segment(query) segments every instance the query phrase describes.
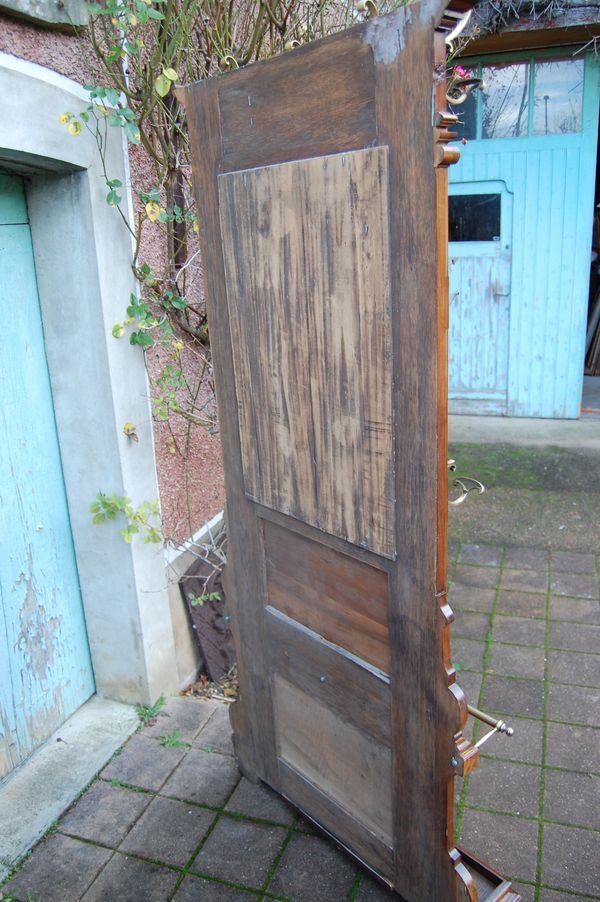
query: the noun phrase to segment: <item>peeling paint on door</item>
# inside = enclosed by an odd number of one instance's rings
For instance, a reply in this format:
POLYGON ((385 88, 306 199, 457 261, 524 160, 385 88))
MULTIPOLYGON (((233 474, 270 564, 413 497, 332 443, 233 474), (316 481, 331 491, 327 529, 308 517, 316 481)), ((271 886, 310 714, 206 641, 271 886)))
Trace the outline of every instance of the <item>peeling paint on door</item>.
POLYGON ((0 175, 0 301, 4 325, 0 337, 0 539, 3 551, 0 560, 0 779, 22 761, 94 692, 94 686, 54 415, 23 184, 19 178, 0 175))

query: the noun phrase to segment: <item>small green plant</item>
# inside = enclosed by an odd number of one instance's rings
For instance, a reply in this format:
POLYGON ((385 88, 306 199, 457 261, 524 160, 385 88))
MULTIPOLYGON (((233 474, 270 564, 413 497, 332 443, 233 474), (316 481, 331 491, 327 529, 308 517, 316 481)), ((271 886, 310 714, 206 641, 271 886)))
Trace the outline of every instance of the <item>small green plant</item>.
POLYGON ((191 747, 191 743, 181 740, 180 735, 180 731, 177 729, 170 733, 160 736, 159 739, 160 745, 164 747, 176 748, 180 748, 184 747, 189 748, 191 747))
POLYGON ((126 521, 126 526, 120 529, 120 533, 126 543, 130 544, 135 534, 142 533, 144 543, 160 543, 163 537, 160 527, 160 509, 158 500, 146 501, 138 508, 134 508, 130 498, 116 494, 108 495, 99 491, 94 501, 90 506, 90 511, 93 516, 93 523, 98 524, 123 516, 126 521))
POLYGON ((141 727, 147 726, 153 723, 158 717, 160 715, 166 713, 161 710, 166 703, 166 698, 162 695, 150 706, 146 706, 142 705, 136 706, 136 712, 141 722, 141 727))
POLYGON ((217 591, 205 593, 199 595, 189 592, 187 593, 188 601, 192 607, 202 606, 208 602, 220 601, 222 598, 221 593, 217 591))

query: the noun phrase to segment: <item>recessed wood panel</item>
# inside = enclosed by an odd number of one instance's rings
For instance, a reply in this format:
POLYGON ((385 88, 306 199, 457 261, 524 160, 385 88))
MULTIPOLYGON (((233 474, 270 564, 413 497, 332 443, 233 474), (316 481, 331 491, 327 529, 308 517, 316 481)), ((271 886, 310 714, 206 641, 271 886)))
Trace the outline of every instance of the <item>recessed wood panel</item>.
POLYGON ((270 605, 337 645, 384 672, 389 672, 388 605, 387 574, 366 564, 269 522, 263 520, 263 529, 267 583, 267 597, 270 605))
POLYGON ((342 810, 354 814, 367 829, 384 843, 391 845, 392 826, 391 775, 391 752, 389 747, 379 744, 308 694, 298 689, 276 674, 274 680, 274 696, 277 738, 279 757, 291 768, 315 786, 327 797, 338 803, 342 810))
POLYGON ((371 149, 225 174, 219 177, 221 224, 235 370, 245 491, 253 500, 387 557, 394 557, 390 312, 389 295, 388 183, 387 147, 371 149))

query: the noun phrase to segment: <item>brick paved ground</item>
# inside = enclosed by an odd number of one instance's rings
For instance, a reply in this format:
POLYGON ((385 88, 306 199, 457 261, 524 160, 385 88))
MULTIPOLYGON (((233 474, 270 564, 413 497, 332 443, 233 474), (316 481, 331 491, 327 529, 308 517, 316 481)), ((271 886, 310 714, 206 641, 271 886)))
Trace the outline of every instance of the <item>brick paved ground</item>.
MULTIPOLYGON (((452 645, 460 682, 472 702, 508 720, 517 730, 512 738, 496 736, 485 745, 479 769, 457 789, 457 819, 463 843, 515 880, 525 900, 561 902, 600 898, 600 615, 596 562, 593 554, 463 543, 451 550, 451 602, 456 612, 452 645)), ((397 898, 379 887, 333 844, 319 836, 280 799, 240 778, 232 753, 226 708, 218 703, 174 698, 154 725, 133 736, 1 891, 20 902, 124 902, 245 900, 276 899, 298 902, 369 902, 397 898), (184 746, 166 747, 159 738, 176 732, 184 746)))

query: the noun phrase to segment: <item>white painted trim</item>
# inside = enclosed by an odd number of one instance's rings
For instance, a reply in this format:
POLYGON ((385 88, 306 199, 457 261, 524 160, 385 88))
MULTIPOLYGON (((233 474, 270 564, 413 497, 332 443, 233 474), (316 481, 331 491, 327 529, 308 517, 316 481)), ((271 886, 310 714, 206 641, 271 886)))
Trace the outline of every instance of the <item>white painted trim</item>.
POLYGON ((0 52, 0 71, 10 71, 21 74, 31 79, 38 79, 46 85, 56 87, 66 94, 70 94, 76 98, 89 102, 89 94, 80 84, 65 76, 35 63, 25 60, 4 52, 0 52))
MULTIPOLYGON (((79 112, 89 104, 88 94, 74 82, 42 67, 0 53, 0 161, 27 173, 26 186, 46 347, 68 503, 97 691, 119 701, 148 703, 177 688, 179 679, 162 546, 148 545, 136 537, 130 546, 122 541, 115 523, 93 525, 88 507, 98 491, 129 495, 135 504, 158 497, 148 385, 142 355, 110 334, 113 324, 121 319, 134 285, 129 234, 118 213, 106 204, 107 191, 93 137, 85 131, 75 138, 57 121, 64 111, 79 112), (122 431, 124 422, 135 422, 139 443, 132 443, 122 431)), ((127 184, 127 161, 119 129, 108 129, 107 164, 109 175, 127 184)))

